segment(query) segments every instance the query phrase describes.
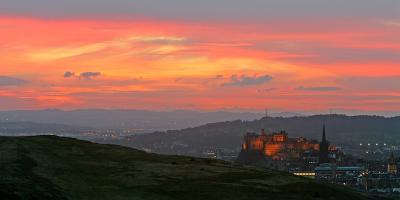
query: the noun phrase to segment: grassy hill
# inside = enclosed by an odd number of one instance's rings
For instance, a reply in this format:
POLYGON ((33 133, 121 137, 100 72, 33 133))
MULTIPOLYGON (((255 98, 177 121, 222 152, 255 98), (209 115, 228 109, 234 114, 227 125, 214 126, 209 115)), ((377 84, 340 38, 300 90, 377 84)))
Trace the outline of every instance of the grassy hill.
POLYGON ((103 199, 120 200, 129 199, 168 200, 172 199, 193 200, 211 200, 215 199, 222 200, 247 199, 251 200, 264 199, 316 199, 365 200, 374 198, 361 195, 345 188, 337 186, 318 184, 311 180, 283 173, 250 167, 240 166, 221 161, 184 157, 149 154, 133 149, 110 145, 102 145, 74 139, 51 136, 39 136, 35 137, 0 137, 0 199, 36 199, 40 200, 55 199, 91 199, 98 200, 103 199))

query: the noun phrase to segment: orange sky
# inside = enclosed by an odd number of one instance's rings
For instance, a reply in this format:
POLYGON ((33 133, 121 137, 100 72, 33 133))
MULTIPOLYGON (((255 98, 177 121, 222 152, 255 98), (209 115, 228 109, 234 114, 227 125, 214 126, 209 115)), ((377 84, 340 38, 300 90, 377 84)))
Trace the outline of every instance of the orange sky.
POLYGON ((262 20, 250 22, 232 21, 197 21, 149 19, 142 18, 121 20, 113 19, 96 20, 87 18, 48 18, 1 16, 0 21, 0 103, 0 109, 36 109, 53 108, 68 109, 91 108, 122 108, 159 110, 174 109, 214 110, 227 109, 262 110, 267 107, 278 110, 326 110, 330 109, 395 111, 400 109, 400 22, 372 19, 314 19, 290 18, 279 20, 262 20))

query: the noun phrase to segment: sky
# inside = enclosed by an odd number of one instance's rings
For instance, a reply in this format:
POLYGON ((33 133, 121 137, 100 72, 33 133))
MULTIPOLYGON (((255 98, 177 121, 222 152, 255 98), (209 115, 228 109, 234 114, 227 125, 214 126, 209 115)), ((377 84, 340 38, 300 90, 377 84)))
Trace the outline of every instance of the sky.
POLYGON ((400 112, 400 0, 246 0, 130 0, 2 0, 0 7, 0 110, 33 109, 82 109, 87 108, 168 110, 176 109, 205 110, 248 110, 319 111, 335 110, 377 112, 400 112))

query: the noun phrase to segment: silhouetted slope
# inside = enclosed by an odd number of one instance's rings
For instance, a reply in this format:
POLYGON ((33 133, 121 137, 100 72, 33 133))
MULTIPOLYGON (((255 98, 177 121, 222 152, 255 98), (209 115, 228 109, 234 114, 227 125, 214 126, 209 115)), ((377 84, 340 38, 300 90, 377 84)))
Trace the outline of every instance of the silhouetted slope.
POLYGON ((108 199, 114 200, 123 199, 134 199, 165 200, 172 199, 193 200, 216 199, 220 200, 249 199, 326 199, 355 200, 374 199, 359 194, 343 187, 318 184, 311 180, 277 172, 250 167, 237 166, 226 162, 185 157, 157 155, 119 146, 96 144, 79 140, 52 136, 39 136, 35 137, 11 138, 0 137, 0 176, 0 199, 108 199))

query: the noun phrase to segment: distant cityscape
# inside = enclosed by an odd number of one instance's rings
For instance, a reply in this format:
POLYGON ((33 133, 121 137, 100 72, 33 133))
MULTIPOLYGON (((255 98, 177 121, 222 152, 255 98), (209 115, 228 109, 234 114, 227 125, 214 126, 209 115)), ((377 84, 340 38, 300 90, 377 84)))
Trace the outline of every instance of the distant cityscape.
MULTIPOLYGON (((400 196, 400 176, 398 173, 398 161, 393 152, 397 147, 390 148, 383 144, 384 148, 374 150, 370 149, 364 149, 366 154, 386 154, 390 152, 390 157, 384 157, 379 160, 368 160, 345 154, 341 149, 330 143, 326 138, 326 132, 325 125, 323 125, 321 142, 300 137, 298 138, 289 138, 287 133, 283 131, 276 133, 268 134, 262 129, 260 134, 252 133, 247 133, 244 137, 244 141, 237 162, 249 165, 255 165, 289 172, 295 175, 302 176, 315 179, 320 182, 325 182, 343 185, 362 191, 377 195, 392 196, 400 196)), ((379 143, 373 146, 378 147, 379 143)))
MULTIPOLYGON (((303 137, 291 138, 287 132, 283 131, 267 134, 265 129, 261 129, 260 133, 251 132, 244 134, 242 146, 235 149, 208 147, 190 151, 186 151, 188 145, 177 141, 170 146, 171 152, 163 152, 169 154, 173 154, 184 155, 237 162, 248 165, 255 165, 274 169, 291 173, 295 175, 311 178, 321 182, 326 182, 348 186, 363 192, 386 196, 400 196, 400 175, 398 172, 398 164, 400 160, 396 156, 400 155, 400 145, 393 144, 389 145, 390 141, 378 143, 358 143, 346 148, 333 144, 328 141, 329 135, 326 130, 325 125, 322 126, 321 142, 313 139, 308 139, 303 137)), ((107 143, 109 142, 122 144, 131 139, 127 134, 131 134, 131 132, 118 135, 119 131, 110 130, 104 131, 97 131, 90 133, 84 135, 97 142, 107 143)), ((141 149, 145 151, 150 152, 164 153, 156 150, 161 147, 155 144, 154 146, 148 146, 141 149)))
MULTIPOLYGON (((274 120, 302 120, 315 117, 294 118, 265 118, 259 121, 249 122, 243 121, 225 122, 177 131, 155 132, 149 133, 145 130, 134 128, 90 128, 51 124, 41 124, 25 122, 12 122, 2 123, 0 127, 0 135, 7 136, 54 135, 77 138, 99 143, 116 144, 136 148, 148 152, 166 154, 191 156, 204 158, 225 160, 231 162, 235 162, 247 165, 255 165, 291 173, 295 175, 311 178, 321 182, 327 182, 347 186, 364 192, 386 196, 400 196, 400 176, 398 172, 398 167, 400 151, 400 145, 397 140, 380 138, 368 136, 357 141, 353 137, 343 143, 335 143, 330 141, 339 134, 334 131, 339 126, 329 122, 327 126, 321 123, 314 128, 319 131, 319 140, 312 138, 302 137, 291 128, 289 133, 282 125, 282 131, 272 131, 268 123, 274 120), (245 127, 251 123, 264 126, 258 133, 251 131, 242 132, 240 141, 226 139, 234 131, 238 131, 235 126, 245 127), (207 139, 211 143, 203 144, 194 143, 199 141, 194 137, 194 133, 207 139), (217 137, 225 132, 222 140, 217 137)), ((329 116, 318 116, 317 121, 329 121, 325 118, 336 120, 346 118, 341 116, 333 115, 329 116)), ((286 126, 290 127, 293 121, 286 126)))

